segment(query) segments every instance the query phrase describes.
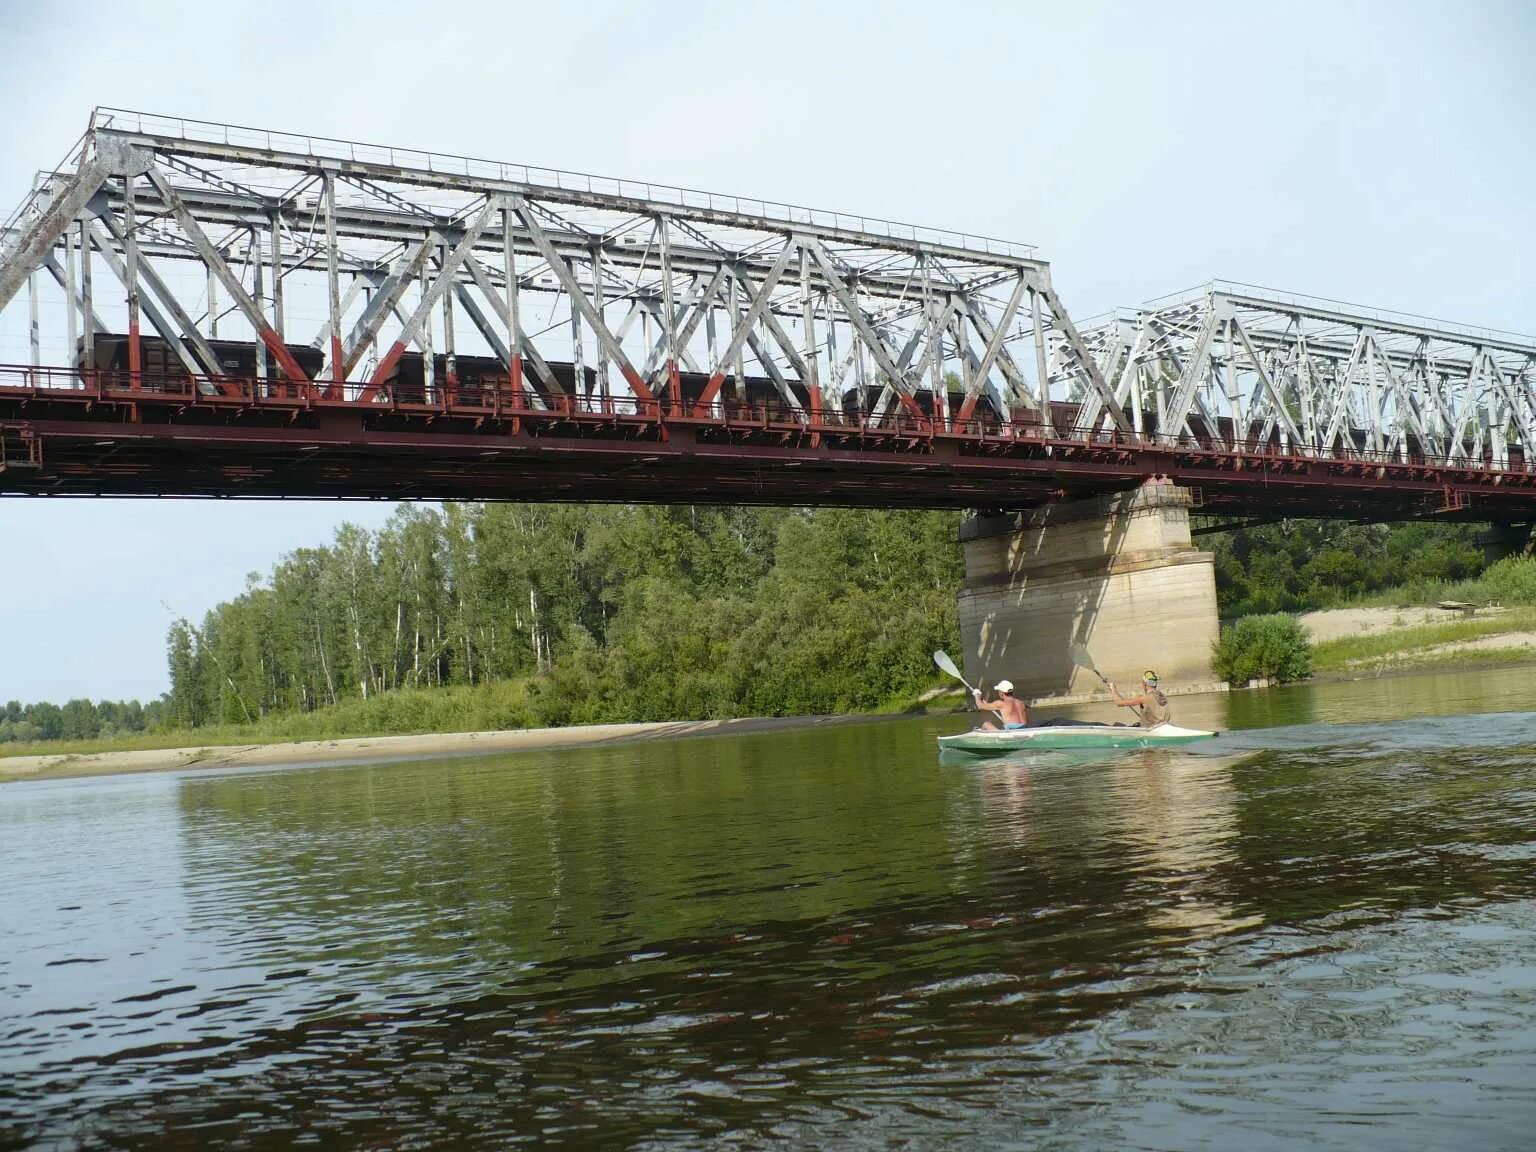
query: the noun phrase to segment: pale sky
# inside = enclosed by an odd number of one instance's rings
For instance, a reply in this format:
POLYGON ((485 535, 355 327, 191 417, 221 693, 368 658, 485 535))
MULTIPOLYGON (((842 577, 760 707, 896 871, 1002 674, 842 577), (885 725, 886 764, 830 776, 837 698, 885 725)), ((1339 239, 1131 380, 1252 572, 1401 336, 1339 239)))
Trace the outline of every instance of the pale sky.
MULTIPOLYGON (((0 153, 0 217, 22 199, 36 170, 58 164, 97 104, 648 180, 863 214, 1038 244, 1068 308, 1078 319, 1220 277, 1516 331, 1536 332, 1536 6, 1528 3, 944 3, 464 3, 442 6, 384 0, 357 3, 0 2, 0 102, 7 124, 0 153)), ((325 542, 338 522, 383 523, 388 505, 0 499, 0 701, 159 695, 167 686, 163 643, 170 612, 197 617, 291 548, 325 542)), ((0 360, 22 361, 26 348, 5 345, 0 360)))

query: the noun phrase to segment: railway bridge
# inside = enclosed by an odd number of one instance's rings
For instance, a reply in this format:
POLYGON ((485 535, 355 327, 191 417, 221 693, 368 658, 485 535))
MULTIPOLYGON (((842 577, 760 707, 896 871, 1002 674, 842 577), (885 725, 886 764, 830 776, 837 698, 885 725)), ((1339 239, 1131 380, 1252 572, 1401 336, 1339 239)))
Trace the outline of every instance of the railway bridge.
POLYGON ((1192 547, 1190 513, 1263 519, 1295 515, 1529 521, 1536 517, 1534 339, 1220 281, 1078 325, 1070 316, 1039 253, 1025 245, 756 200, 460 157, 101 108, 58 170, 43 173, 0 233, 0 340, 19 351, 0 366, 0 494, 43 496, 170 496, 735 502, 965 508, 968 585, 960 606, 971 672, 1003 668, 1033 691, 1069 689, 1068 642, 1098 637, 1130 660, 1157 661, 1174 681, 1201 680, 1216 622, 1209 557, 1192 547), (1025 635, 1039 674, 1013 672, 1025 635))

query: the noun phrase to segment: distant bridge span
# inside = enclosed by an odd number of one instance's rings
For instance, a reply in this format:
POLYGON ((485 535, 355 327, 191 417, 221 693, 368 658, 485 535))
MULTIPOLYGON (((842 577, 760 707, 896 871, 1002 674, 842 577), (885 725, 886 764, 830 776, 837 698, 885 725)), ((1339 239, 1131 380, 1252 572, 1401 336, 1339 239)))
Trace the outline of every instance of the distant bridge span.
POLYGON ((1522 520, 1536 519, 1536 339, 1220 282, 1078 327, 1053 289, 1047 264, 1026 246, 688 190, 101 109, 60 171, 44 174, 0 235, 0 333, 23 362, 0 368, 0 494, 575 500, 1019 508, 1123 489, 1158 475, 1195 490, 1205 512, 1522 520))

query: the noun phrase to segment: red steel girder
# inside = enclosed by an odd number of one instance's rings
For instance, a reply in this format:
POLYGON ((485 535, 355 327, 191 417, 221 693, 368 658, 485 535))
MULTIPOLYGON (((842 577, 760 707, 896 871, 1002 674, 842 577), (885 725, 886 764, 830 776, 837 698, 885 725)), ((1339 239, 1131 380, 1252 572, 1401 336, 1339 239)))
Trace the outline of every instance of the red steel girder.
POLYGON ((1109 433, 1088 441, 1043 437, 1038 427, 972 424, 952 433, 891 418, 888 423, 804 422, 758 413, 668 413, 660 404, 626 401, 617 404, 566 396, 546 412, 497 393, 487 403, 388 404, 330 400, 268 383, 276 395, 261 395, 256 381, 244 381, 239 395, 202 395, 185 380, 165 392, 142 380, 137 392, 98 378, 81 387, 0 384, 0 423, 38 445, 40 464, 0 474, 0 494, 328 497, 779 503, 898 507, 1019 507, 1132 487, 1155 475, 1202 490, 1205 507, 1240 512, 1291 510, 1294 514, 1405 517, 1428 514, 1474 519, 1536 515, 1536 475, 1522 465, 1502 468, 1429 460, 1303 457, 1266 451, 1133 442, 1109 433))

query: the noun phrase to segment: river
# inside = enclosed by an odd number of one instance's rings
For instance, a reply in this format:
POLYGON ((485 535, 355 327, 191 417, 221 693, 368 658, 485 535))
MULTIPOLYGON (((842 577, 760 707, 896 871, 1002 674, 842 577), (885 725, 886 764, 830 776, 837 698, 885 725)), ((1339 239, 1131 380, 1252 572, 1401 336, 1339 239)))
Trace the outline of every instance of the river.
POLYGON ((960 716, 456 760, 25 782, 0 787, 0 1147, 87 1148, 799 1147, 880 1148, 1532 1148, 1536 1108, 1536 673, 1523 669, 1339 683, 1173 701, 1178 722, 1235 730, 1200 746, 1103 758, 939 764, 933 737, 968 725, 960 716))

